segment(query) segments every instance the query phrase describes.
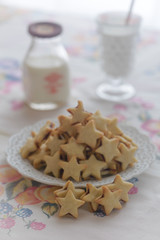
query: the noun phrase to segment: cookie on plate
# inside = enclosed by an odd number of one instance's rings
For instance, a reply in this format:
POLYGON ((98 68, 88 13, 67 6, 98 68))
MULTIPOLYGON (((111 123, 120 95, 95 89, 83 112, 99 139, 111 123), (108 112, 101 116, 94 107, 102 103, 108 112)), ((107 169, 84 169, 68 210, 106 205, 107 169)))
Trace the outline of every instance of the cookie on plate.
POLYGON ((121 163, 122 169, 123 170, 125 170, 129 165, 132 166, 133 166, 134 163, 138 161, 136 160, 135 156, 135 153, 137 149, 136 147, 129 147, 131 148, 126 147, 126 144, 125 146, 122 142, 119 146, 119 149, 121 153, 121 155, 115 158, 115 160, 121 163))
POLYGON ((22 157, 23 158, 25 159, 26 158, 37 150, 38 148, 37 144, 35 142, 35 138, 28 138, 28 139, 24 146, 20 149, 20 153, 22 157))
POLYGON ((81 163, 79 164, 76 157, 74 155, 68 162, 64 161, 59 161, 59 165, 63 170, 62 179, 65 180, 69 179, 71 176, 75 181, 79 182, 80 181, 81 173, 87 166, 85 163, 81 163))
POLYGON ((48 150, 50 151, 50 155, 52 156, 59 150, 61 145, 67 142, 66 141, 64 138, 62 139, 61 140, 57 132, 54 132, 54 135, 50 136, 46 142, 46 148, 47 152, 48 150))
POLYGON ((61 145, 61 149, 65 152, 66 152, 67 155, 69 159, 74 156, 80 159, 85 159, 84 150, 85 149, 84 145, 80 144, 78 144, 75 138, 72 137, 68 140, 70 141, 66 144, 61 145))
POLYGON ((115 174, 127 169, 128 167, 132 167, 136 161, 135 154, 137 147, 135 143, 118 128, 117 119, 110 119, 103 116, 98 110, 93 114, 86 111, 85 112, 82 101, 78 101, 78 105, 74 108, 69 108, 68 111, 71 115, 67 116, 61 115, 58 117, 60 125, 55 128, 55 124, 48 120, 45 125, 37 133, 32 132, 32 138, 28 139, 26 144, 22 147, 20 151, 22 158, 26 158, 32 163, 35 168, 43 170, 45 174, 52 174, 56 177, 62 178, 64 180, 73 179, 77 181, 92 179, 100 180, 102 177, 115 174))
POLYGON ((45 175, 46 174, 48 174, 52 173, 53 175, 54 176, 58 178, 59 176, 60 178, 60 174, 61 166, 60 168, 59 163, 61 160, 60 155, 61 155, 60 151, 58 151, 52 156, 45 155, 43 159, 44 163, 45 161, 46 166, 44 170, 45 175))
POLYGON ((103 155, 106 162, 107 163, 112 162, 110 161, 114 159, 112 158, 119 156, 120 154, 120 152, 118 148, 119 140, 116 138, 108 139, 107 137, 103 136, 102 139, 102 144, 98 149, 97 147, 96 152, 101 154, 103 155))
POLYGON ((117 121, 118 122, 117 118, 109 119, 108 117, 108 121, 107 128, 113 135, 122 135, 123 133, 122 132, 118 127, 117 121))
POLYGON ((94 120, 90 120, 85 126, 80 125, 82 124, 77 124, 77 133, 78 131, 77 143, 82 143, 86 144, 92 148, 94 148, 96 146, 97 140, 98 139, 103 137, 101 136, 105 135, 100 131, 95 128, 94 120))
POLYGON ((106 167, 106 162, 101 161, 97 160, 95 156, 93 155, 92 154, 88 160, 84 160, 80 161, 80 163, 84 163, 86 166, 87 167, 83 170, 82 175, 83 179, 85 180, 92 176, 93 177, 94 177, 98 180, 102 179, 101 178, 101 170, 106 167))
POLYGON ((58 118, 60 125, 57 129, 59 133, 59 134, 68 133, 69 136, 75 136, 76 134, 76 130, 74 125, 72 125, 72 117, 68 116, 60 115, 58 118))
POLYGON ((95 124, 97 130, 104 132, 108 130, 107 128, 108 120, 107 118, 102 116, 99 110, 96 111, 96 112, 89 117, 88 118, 87 120, 90 121, 88 120, 93 120, 95 124))
POLYGON ((40 169, 46 165, 44 159, 47 154, 46 153, 45 149, 46 149, 45 145, 42 145, 37 151, 28 157, 28 159, 32 164, 34 168, 39 169, 40 169))
POLYGON ((91 113, 85 111, 83 105, 82 101, 78 101, 78 103, 77 107, 73 108, 70 108, 66 110, 72 115, 72 121, 71 119, 72 124, 81 123, 81 124, 85 124, 87 120, 87 118, 91 116, 91 113))
POLYGON ((53 130, 55 125, 51 121, 47 121, 45 125, 41 128, 39 132, 36 134, 35 139, 36 144, 39 146, 47 140, 53 130))

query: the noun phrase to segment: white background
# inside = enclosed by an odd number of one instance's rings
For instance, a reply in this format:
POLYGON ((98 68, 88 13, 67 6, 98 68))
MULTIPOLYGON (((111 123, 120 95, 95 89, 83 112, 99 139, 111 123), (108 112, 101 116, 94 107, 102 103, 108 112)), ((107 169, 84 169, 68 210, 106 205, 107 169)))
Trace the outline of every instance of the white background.
MULTIPOLYGON (((42 10, 44 10, 54 12, 60 12, 80 14, 84 14, 89 16, 94 17, 100 12, 113 10, 128 11, 131 1, 129 0, 0 0, 0 4, 9 5, 7 6, 12 6, 42 10)), ((134 7, 133 11, 139 14, 143 17, 143 25, 149 27, 156 28, 160 28, 160 0, 136 0, 134 6, 134 7)))

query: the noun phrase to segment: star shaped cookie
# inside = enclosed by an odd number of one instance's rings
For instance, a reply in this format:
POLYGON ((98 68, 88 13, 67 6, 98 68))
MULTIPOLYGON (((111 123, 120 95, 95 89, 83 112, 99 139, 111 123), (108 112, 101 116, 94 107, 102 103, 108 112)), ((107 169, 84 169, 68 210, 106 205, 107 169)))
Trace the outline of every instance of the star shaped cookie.
POLYGON ((80 199, 81 197, 85 192, 85 191, 84 189, 76 188, 74 186, 73 182, 69 180, 68 180, 64 186, 60 189, 59 189, 54 192, 55 196, 60 197, 65 197, 67 192, 69 191, 67 190, 71 190, 75 197, 75 198, 80 199))
POLYGON ((132 139, 124 134, 122 134, 122 138, 124 139, 133 146, 137 148, 139 147, 132 141, 132 139))
POLYGON ((53 156, 48 156, 47 154, 44 158, 45 164, 46 162, 46 167, 44 171, 45 174, 47 174, 51 173, 56 177, 58 178, 59 177, 59 173, 61 168, 60 167, 58 164, 61 159, 60 158, 60 151, 57 151, 53 156))
POLYGON ((82 177, 85 179, 89 177, 90 176, 92 176, 99 180, 101 179, 101 170, 107 165, 106 162, 101 161, 97 160, 95 156, 93 155, 92 154, 88 160, 82 160, 81 163, 83 163, 87 165, 87 167, 83 170, 82 177))
POLYGON ((53 156, 55 152, 56 152, 60 149, 60 145, 64 144, 66 141, 65 139, 59 139, 58 133, 54 133, 54 135, 49 137, 46 143, 46 150, 50 150, 50 155, 51 155, 53 156))
POLYGON ((39 146, 46 140, 47 140, 53 130, 53 129, 55 125, 55 124, 50 121, 47 121, 45 125, 41 128, 38 134, 37 133, 35 137, 35 141, 39 146))
POLYGON ((91 120, 84 126, 80 125, 82 124, 77 124, 77 132, 79 133, 77 138, 77 142, 80 143, 84 143, 88 145, 92 148, 96 147, 97 139, 101 138, 104 134, 98 130, 96 130, 95 125, 93 120, 91 120))
POLYGON ((70 108, 66 110, 72 115, 72 124, 79 123, 80 123, 84 124, 86 120, 86 119, 92 114, 85 111, 84 110, 83 103, 80 101, 78 101, 78 104, 76 108, 70 108))
POLYGON ((61 207, 59 212, 59 216, 61 217, 67 214, 71 214, 73 217, 77 218, 78 216, 78 208, 82 206, 85 202, 82 200, 76 199, 72 191, 70 190, 69 189, 65 197, 63 198, 57 197, 56 200, 61 207))
POLYGON ((104 208, 106 215, 109 215, 113 209, 121 209, 122 207, 122 206, 119 201, 121 198, 121 194, 122 190, 117 190, 113 192, 111 192, 111 190, 106 186, 102 186, 103 193, 103 197, 100 198, 96 200, 95 199, 96 203, 97 203, 103 206, 104 206, 104 208))
POLYGON ((122 144, 126 145, 127 148, 130 148, 131 146, 131 142, 126 139, 125 138, 121 136, 117 136, 118 140, 119 138, 119 143, 124 143, 122 144))
POLYGON ((61 145, 61 149, 65 152, 66 152, 68 157, 71 158, 73 156, 75 156, 80 159, 85 159, 84 150, 85 147, 82 145, 77 143, 76 140, 77 139, 75 139, 72 137, 71 137, 68 143, 63 145, 61 145))
POLYGON ((115 157, 120 155, 120 153, 118 149, 118 145, 119 141, 117 138, 109 139, 104 136, 102 138, 102 145, 98 148, 96 150, 97 153, 103 154, 103 155, 105 159, 106 163, 108 163, 115 157))
POLYGON ((38 147, 37 146, 35 142, 35 139, 33 138, 29 138, 24 146, 20 149, 20 153, 23 159, 24 158, 25 159, 26 158, 32 153, 36 151, 38 147))
MULTIPOLYGON (((104 136, 106 136, 108 139, 114 138, 115 136, 111 131, 108 130, 104 131, 104 136)), ((116 137, 118 137, 116 136, 116 137)))
POLYGON ((122 135, 122 131, 118 128, 117 123, 117 119, 115 118, 111 119, 106 119, 108 120, 107 129, 113 133, 111 134, 118 135, 122 135))
POLYGON ((76 133, 75 127, 76 126, 72 125, 72 118, 67 116, 62 115, 58 117, 60 125, 58 129, 58 130, 60 134, 64 132, 67 132, 70 136, 74 136, 76 133))
POLYGON ((86 164, 82 163, 83 164, 79 164, 77 161, 77 159, 74 155, 69 161, 70 162, 61 161, 60 160, 59 165, 64 171, 62 177, 63 180, 65 180, 71 177, 76 181, 78 182, 80 181, 80 177, 81 171, 85 169, 86 168, 86 164))
POLYGON ((117 156, 115 160, 121 162, 122 166, 122 170, 124 170, 130 165, 134 164, 134 163, 138 161, 136 160, 134 154, 135 156, 135 152, 137 149, 138 148, 134 147, 127 148, 122 142, 119 146, 119 151, 120 149, 121 154, 118 158, 117 156))
POLYGON ((30 160, 33 166, 37 169, 39 169, 45 165, 44 158, 46 155, 45 148, 41 147, 39 150, 28 157, 28 160, 30 160))
POLYGON ((83 196, 82 199, 83 200, 86 202, 89 202, 90 203, 93 210, 94 211, 96 211, 98 206, 98 203, 95 202, 96 199, 102 196, 102 187, 97 188, 91 184, 87 184, 86 187, 86 195, 83 196))
POLYGON ((123 181, 123 180, 120 175, 116 175, 116 176, 113 183, 108 185, 107 185, 109 189, 113 191, 121 189, 122 191, 121 195, 121 199, 126 202, 130 199, 128 199, 128 194, 129 190, 133 187, 133 184, 129 182, 123 181))
POLYGON ((100 112, 101 111, 97 111, 86 120, 94 120, 95 125, 97 130, 99 130, 103 132, 107 131, 107 126, 108 122, 107 118, 103 117, 100 112))

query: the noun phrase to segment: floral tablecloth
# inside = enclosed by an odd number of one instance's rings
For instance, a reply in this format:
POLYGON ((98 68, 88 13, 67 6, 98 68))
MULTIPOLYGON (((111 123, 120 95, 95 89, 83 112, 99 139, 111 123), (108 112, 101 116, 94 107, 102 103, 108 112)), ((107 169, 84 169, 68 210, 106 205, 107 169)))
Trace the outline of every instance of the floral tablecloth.
POLYGON ((61 14, 45 13, 33 11, 9 9, 2 7, 0 11, 3 12, 0 28, 1 33, 0 44, 0 153, 0 240, 12 239, 16 240, 25 239, 37 239, 41 240, 48 239, 125 239, 130 240, 139 238, 147 240, 158 240, 160 236, 159 220, 160 216, 160 104, 160 32, 153 30, 143 30, 138 44, 137 59, 132 75, 129 80, 133 83, 137 91, 137 95, 132 100, 122 103, 111 103, 100 100, 95 93, 96 87, 103 80, 103 76, 99 63, 99 55, 98 38, 94 19, 89 19, 84 16, 67 16, 61 14), (130 199, 128 203, 123 205, 122 211, 114 211, 107 217, 104 212, 100 207, 96 212, 89 212, 87 207, 82 207, 79 212, 79 218, 76 220, 72 218, 59 218, 57 213, 58 211, 58 206, 50 193, 57 187, 44 185, 29 179, 25 178, 7 164, 5 156, 5 150, 9 137, 25 126, 32 124, 42 119, 54 119, 60 114, 64 114, 66 108, 77 105, 77 99, 83 100, 84 104, 86 110, 94 112, 98 109, 106 116, 116 116, 119 121, 126 122, 134 126, 147 135, 157 147, 157 152, 156 161, 151 165, 149 169, 139 176, 128 180, 134 184, 128 195, 130 199), (70 64, 72 75, 72 97, 70 102, 65 106, 55 111, 41 112, 33 111, 26 106, 21 81, 21 66, 23 58, 29 44, 30 40, 26 32, 26 27, 29 22, 41 20, 53 20, 61 23, 64 27, 63 42, 70 56, 70 64))

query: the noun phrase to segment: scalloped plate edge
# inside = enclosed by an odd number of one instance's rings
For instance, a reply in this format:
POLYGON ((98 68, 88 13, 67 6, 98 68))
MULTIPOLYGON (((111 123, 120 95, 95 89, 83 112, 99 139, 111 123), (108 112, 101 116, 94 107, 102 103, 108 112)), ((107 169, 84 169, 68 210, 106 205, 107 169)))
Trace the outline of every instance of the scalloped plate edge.
MULTIPOLYGON (((12 136, 9 140, 8 146, 6 152, 7 157, 7 161, 10 165, 24 176, 32 179, 39 182, 46 184, 52 185, 63 186, 66 182, 61 179, 55 178, 44 174, 41 172, 33 168, 33 166, 26 160, 21 159, 19 163, 19 164, 22 163, 24 167, 27 167, 29 171, 28 170, 27 175, 22 169, 17 166, 13 160, 12 152, 12 148, 17 148, 11 143, 18 139, 20 141, 22 135, 26 132, 26 135, 30 135, 31 130, 39 130, 40 126, 41 128, 47 120, 43 120, 38 122, 33 125, 28 126, 24 128, 19 132, 12 136)), ((148 159, 148 160, 141 170, 139 170, 136 174, 134 171, 136 164, 135 165, 135 166, 124 171, 120 173, 119 173, 124 180, 130 180, 128 179, 130 178, 138 175, 145 171, 155 159, 156 155, 156 147, 151 143, 150 139, 136 128, 132 126, 121 124, 119 124, 120 128, 125 132, 129 129, 133 131, 142 138, 143 138, 146 145, 151 149, 152 153, 152 154, 148 159), (128 178, 126 174, 128 170, 131 170, 131 172, 130 177, 128 178)), ((106 177, 105 177, 98 181, 97 180, 93 180, 80 182, 74 182, 75 186, 78 187, 85 187, 87 183, 91 183, 96 186, 99 186, 110 183, 114 180, 115 175, 112 176, 106 177)), ((19 156, 19 151, 15 153, 19 156)), ((129 136, 132 137, 134 141, 134 136, 129 136)), ((55 120, 55 119, 51 121, 57 122, 55 120)))

